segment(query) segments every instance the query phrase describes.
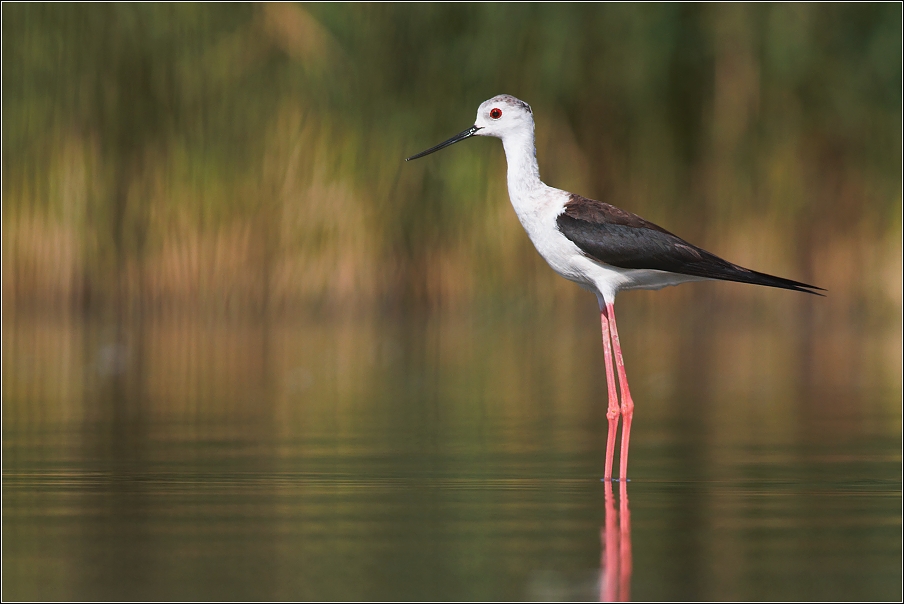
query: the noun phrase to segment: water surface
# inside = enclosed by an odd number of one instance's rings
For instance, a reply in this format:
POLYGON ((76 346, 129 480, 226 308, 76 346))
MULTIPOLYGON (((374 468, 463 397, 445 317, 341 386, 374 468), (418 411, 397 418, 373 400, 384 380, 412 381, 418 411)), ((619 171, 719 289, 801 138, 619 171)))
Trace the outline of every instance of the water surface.
MULTIPOLYGON (((601 479, 606 427, 605 378, 591 306, 554 314, 522 309, 502 317, 445 312, 408 318, 332 319, 242 323, 165 319, 118 325, 96 320, 18 318, 5 324, 3 382, 3 599, 239 599, 366 600, 597 599, 605 595, 606 498, 601 479)), ((738 322, 730 313, 690 317, 656 306, 658 315, 627 311, 618 316, 636 407, 630 474, 630 598, 640 600, 896 600, 901 598, 900 333, 884 326, 845 333, 753 316, 738 322)))

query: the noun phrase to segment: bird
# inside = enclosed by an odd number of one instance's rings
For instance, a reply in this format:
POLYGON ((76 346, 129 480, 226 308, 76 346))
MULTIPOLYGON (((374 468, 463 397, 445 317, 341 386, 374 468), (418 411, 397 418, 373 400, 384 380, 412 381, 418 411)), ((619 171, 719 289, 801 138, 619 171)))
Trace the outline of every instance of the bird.
POLYGON ((548 186, 541 180, 536 156, 534 116, 530 104, 504 93, 481 103, 472 126, 442 143, 407 158, 406 162, 421 158, 474 136, 487 136, 501 139, 507 162, 507 183, 510 200, 519 220, 538 252, 555 272, 596 295, 599 307, 608 395, 607 419, 608 426, 604 481, 627 481, 627 465, 634 406, 626 374, 614 309, 615 296, 621 291, 639 289, 655 290, 687 282, 720 280, 762 285, 818 295, 822 288, 748 269, 727 261, 634 214, 609 204, 548 186), (620 419, 622 427, 618 479, 612 477, 616 435, 620 419), (621 400, 619 405, 615 376, 617 372, 621 400))

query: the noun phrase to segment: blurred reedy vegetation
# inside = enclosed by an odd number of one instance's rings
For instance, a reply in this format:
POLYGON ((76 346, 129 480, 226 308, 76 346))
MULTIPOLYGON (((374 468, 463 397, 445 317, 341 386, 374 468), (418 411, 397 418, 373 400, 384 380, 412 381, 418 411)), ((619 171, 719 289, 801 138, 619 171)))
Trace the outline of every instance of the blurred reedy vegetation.
POLYGON ((623 206, 737 263, 826 287, 840 308, 899 312, 901 301, 901 8, 900 4, 664 5, 390 5, 4 4, 3 11, 2 267, 4 315, 26 312, 269 314, 305 308, 410 308, 523 295, 552 304, 584 293, 554 275, 532 249, 507 201, 503 150, 497 141, 471 141, 407 166, 402 159, 470 126, 478 103, 501 92, 530 101, 537 117, 539 162, 546 183, 623 206))

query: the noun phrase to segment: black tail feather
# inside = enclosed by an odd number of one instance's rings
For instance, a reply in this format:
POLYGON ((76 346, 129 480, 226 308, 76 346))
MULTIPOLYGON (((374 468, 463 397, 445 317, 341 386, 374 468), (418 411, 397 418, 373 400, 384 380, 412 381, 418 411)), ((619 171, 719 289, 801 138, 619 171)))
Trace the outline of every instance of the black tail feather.
POLYGON ((826 289, 804 283, 755 271, 723 261, 724 265, 720 263, 699 268, 704 270, 689 272, 688 274, 715 279, 760 285, 797 291, 824 297, 826 295, 818 292, 825 292, 826 289))

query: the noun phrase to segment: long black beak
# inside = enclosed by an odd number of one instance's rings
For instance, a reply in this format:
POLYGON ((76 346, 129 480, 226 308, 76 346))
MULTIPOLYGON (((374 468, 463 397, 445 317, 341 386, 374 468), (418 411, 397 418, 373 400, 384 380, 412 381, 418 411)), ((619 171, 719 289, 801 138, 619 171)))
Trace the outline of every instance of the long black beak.
POLYGON ((405 161, 410 161, 428 155, 472 136, 481 128, 475 125, 448 140, 422 152, 407 158, 405 161))

